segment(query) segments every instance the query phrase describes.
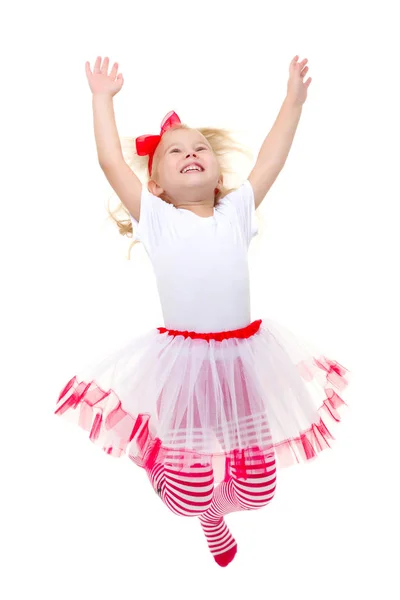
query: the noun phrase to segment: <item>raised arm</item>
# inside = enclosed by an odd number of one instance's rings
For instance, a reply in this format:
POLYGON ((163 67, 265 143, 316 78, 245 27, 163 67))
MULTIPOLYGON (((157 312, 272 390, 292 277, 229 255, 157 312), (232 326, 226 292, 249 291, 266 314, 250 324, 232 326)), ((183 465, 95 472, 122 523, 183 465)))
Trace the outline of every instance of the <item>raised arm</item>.
POLYGON ((298 55, 290 62, 289 71, 290 75, 287 90, 287 94, 273 127, 262 144, 254 167, 248 178, 252 186, 255 199, 256 209, 262 201, 281 171, 287 159, 295 135, 302 111, 302 107, 307 97, 307 90, 311 82, 311 77, 304 83, 303 79, 309 69, 305 66, 307 59, 298 63, 298 55))
POLYGON ((92 99, 95 138, 99 164, 111 186, 131 215, 138 221, 140 216, 140 203, 142 184, 125 161, 123 155, 116 124, 113 102, 113 96, 122 88, 123 82, 122 74, 117 76, 118 64, 115 62, 109 76, 107 73, 109 61, 106 56, 101 66, 101 57, 97 57, 93 73, 90 70, 89 63, 86 63, 86 72, 90 88, 93 94, 92 99))

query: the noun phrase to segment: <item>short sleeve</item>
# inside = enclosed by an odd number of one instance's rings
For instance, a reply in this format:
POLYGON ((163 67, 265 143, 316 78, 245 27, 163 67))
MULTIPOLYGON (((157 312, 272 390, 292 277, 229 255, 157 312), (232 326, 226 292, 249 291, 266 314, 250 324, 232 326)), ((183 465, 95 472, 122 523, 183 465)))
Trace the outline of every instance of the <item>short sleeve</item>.
POLYGON ((223 199, 233 207, 238 217, 239 223, 245 240, 248 246, 252 239, 258 232, 258 225, 256 217, 255 201, 253 189, 249 180, 246 180, 240 187, 226 195, 223 199))
POLYGON ((146 185, 142 185, 140 212, 139 222, 131 215, 130 215, 135 236, 134 239, 142 242, 148 252, 150 252, 156 247, 172 216, 172 212, 175 207, 149 192, 146 185))

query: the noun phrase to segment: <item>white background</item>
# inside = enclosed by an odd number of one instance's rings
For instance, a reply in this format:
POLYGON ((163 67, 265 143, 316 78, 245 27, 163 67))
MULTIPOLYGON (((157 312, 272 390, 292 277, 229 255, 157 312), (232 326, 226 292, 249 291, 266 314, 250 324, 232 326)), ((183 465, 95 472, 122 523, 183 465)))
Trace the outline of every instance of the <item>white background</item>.
POLYGON ((392 600, 400 598, 398 578, 399 496, 398 491, 399 369, 398 217, 399 61, 394 2, 274 2, 131 2, 13 3, 2 18, 1 141, 2 348, 3 362, 1 437, 2 510, 0 595, 4 600, 153 598, 195 600, 202 598, 345 599, 376 597, 392 600), (114 102, 120 136, 157 133, 164 114, 173 109, 188 125, 225 127, 241 131, 255 156, 275 120, 286 93, 289 63, 296 54, 307 60, 313 80, 287 163, 261 206, 262 231, 250 247, 252 318, 273 318, 309 340, 353 372, 346 398, 349 407, 334 446, 312 463, 279 471, 275 500, 261 511, 231 514, 226 519, 238 543, 238 556, 225 570, 215 565, 197 520, 174 516, 155 496, 144 472, 127 459, 113 459, 91 444, 85 432, 52 415, 59 392, 83 363, 162 323, 153 271, 141 244, 134 247, 131 262, 125 259, 131 239, 121 237, 105 211, 110 189, 98 165, 93 132, 91 96, 84 69, 86 59, 93 65, 98 55, 118 62, 126 82, 114 102))

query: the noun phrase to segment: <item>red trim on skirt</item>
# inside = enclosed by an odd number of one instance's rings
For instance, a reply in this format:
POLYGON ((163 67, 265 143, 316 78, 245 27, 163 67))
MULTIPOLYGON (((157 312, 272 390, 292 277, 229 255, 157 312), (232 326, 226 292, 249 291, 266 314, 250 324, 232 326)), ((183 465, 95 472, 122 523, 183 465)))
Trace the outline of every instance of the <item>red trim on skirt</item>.
POLYGON ((262 321, 261 319, 253 322, 246 327, 235 330, 212 333, 198 333, 191 331, 181 331, 169 329, 162 327, 157 328, 160 333, 167 333, 172 336, 177 336, 181 335, 186 338, 199 339, 221 341, 225 339, 238 338, 243 339, 248 338, 257 333, 261 325, 262 321))

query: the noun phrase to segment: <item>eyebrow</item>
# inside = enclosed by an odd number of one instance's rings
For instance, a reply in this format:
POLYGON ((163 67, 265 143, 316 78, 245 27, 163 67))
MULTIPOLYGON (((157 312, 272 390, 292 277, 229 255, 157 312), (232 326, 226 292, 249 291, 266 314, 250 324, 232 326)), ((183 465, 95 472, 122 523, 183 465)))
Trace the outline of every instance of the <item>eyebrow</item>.
MULTIPOLYGON (((166 148, 165 152, 167 152, 171 147, 181 145, 181 143, 177 142, 170 145, 166 148)), ((195 142, 194 146, 195 145, 202 144, 206 146, 207 146, 207 143, 202 140, 195 142)))

